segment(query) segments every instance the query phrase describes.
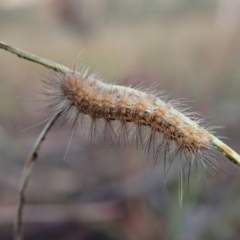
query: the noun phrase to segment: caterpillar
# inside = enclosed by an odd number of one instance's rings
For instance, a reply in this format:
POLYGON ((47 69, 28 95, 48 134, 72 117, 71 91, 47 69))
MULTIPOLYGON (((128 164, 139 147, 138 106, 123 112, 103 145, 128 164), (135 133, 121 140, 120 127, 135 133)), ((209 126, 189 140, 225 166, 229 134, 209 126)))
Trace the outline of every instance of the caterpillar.
POLYGON ((170 165, 178 153, 181 157, 182 171, 183 173, 186 167, 190 168, 195 164, 201 164, 205 168, 209 165, 216 169, 216 150, 214 146, 215 137, 213 135, 213 128, 207 128, 203 126, 203 121, 197 117, 192 113, 185 111, 174 101, 166 101, 166 97, 154 93, 150 91, 145 91, 135 88, 105 83, 101 80, 98 80, 95 74, 91 74, 88 68, 76 71, 75 67, 72 71, 54 73, 50 78, 43 80, 44 86, 43 94, 45 94, 49 103, 48 109, 61 113, 63 120, 68 119, 75 130, 79 122, 88 122, 91 139, 97 137, 105 140, 107 135, 111 137, 111 141, 118 140, 123 136, 126 143, 136 143, 138 148, 152 153, 153 158, 157 160, 160 153, 164 151, 164 164, 167 160, 170 165))

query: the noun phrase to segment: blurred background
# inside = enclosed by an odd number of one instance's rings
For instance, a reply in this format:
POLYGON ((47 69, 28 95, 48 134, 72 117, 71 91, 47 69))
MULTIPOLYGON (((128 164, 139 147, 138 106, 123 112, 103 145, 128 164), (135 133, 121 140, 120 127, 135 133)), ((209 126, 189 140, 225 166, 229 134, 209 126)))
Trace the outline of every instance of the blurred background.
MULTIPOLYGON (((218 135, 227 137, 226 142, 240 154, 240 93, 240 1, 236 0, 66 0, 0 0, 0 40, 25 50, 65 65, 70 66, 80 53, 80 62, 99 72, 106 81, 116 81, 123 85, 134 80, 137 84, 143 82, 146 88, 159 83, 157 89, 169 92, 171 99, 185 98, 191 101, 189 105, 206 118, 210 125, 225 127, 218 130, 218 135)), ((95 240, 148 240, 163 239, 196 240, 205 239, 216 240, 240 239, 240 171, 224 158, 224 164, 219 164, 220 169, 216 174, 211 168, 206 174, 200 170, 190 180, 189 189, 184 191, 183 207, 179 206, 178 167, 172 167, 164 183, 162 156, 156 163, 143 154, 137 152, 135 148, 127 148, 123 145, 112 146, 107 142, 89 141, 88 134, 84 135, 80 128, 72 142, 65 160, 63 159, 70 137, 70 126, 57 124, 51 130, 42 146, 29 183, 24 211, 24 239, 95 240)), ((49 75, 49 70, 38 65, 24 60, 0 49, 0 240, 12 239, 13 222, 15 217, 18 191, 23 165, 43 125, 24 131, 23 130, 39 123, 52 115, 44 110, 46 103, 37 100, 44 99, 41 93, 41 80, 49 75)))

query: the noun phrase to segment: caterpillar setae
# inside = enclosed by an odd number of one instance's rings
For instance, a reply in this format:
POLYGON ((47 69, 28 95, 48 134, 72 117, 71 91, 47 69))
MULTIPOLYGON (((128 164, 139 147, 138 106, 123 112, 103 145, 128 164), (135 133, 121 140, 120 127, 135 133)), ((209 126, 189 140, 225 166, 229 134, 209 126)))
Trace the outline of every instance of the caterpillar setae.
POLYGON ((217 159, 217 151, 216 146, 220 144, 224 150, 224 154, 228 157, 235 163, 239 164, 239 156, 213 135, 213 128, 209 128, 205 127, 202 120, 193 113, 186 112, 174 101, 166 101, 164 96, 156 94, 150 91, 143 91, 139 89, 117 85, 104 83, 102 80, 98 80, 95 74, 90 74, 88 69, 81 69, 78 71, 74 69, 66 72, 59 72, 55 73, 49 78, 44 80, 44 93, 50 103, 48 108, 56 112, 60 112, 64 120, 69 119, 75 130, 79 122, 85 122, 89 125, 89 129, 91 138, 95 138, 106 139, 106 136, 110 136, 111 140, 120 139, 122 135, 127 143, 131 143, 135 142, 140 149, 151 151, 154 159, 158 158, 160 152, 164 151, 164 164, 167 160, 170 166, 178 153, 181 157, 181 177, 186 168, 190 169, 194 165, 200 164, 205 168, 209 165, 216 169, 217 159))

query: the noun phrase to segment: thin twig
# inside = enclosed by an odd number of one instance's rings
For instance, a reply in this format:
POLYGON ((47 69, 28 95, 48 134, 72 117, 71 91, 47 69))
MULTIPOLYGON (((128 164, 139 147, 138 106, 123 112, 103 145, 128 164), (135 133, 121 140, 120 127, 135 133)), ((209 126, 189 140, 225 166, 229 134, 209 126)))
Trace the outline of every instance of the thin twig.
POLYGON ((25 195, 24 195, 30 176, 34 163, 36 160, 38 156, 38 151, 46 135, 56 120, 57 120, 61 113, 57 113, 51 118, 42 131, 37 139, 33 148, 28 158, 25 163, 22 174, 20 187, 19 192, 19 196, 17 209, 17 213, 15 221, 14 231, 15 239, 18 240, 22 240, 22 215, 25 197, 25 195))
MULTIPOLYGON (((0 41, 0 48, 1 48, 7 51, 11 52, 19 57, 39 64, 58 72, 66 73, 70 71, 70 69, 60 64, 51 61, 32 54, 17 48, 11 46, 6 43, 0 41)), ((240 165, 240 156, 233 150, 221 141, 221 140, 214 136, 212 136, 212 145, 216 147, 232 162, 238 165, 240 165)))
POLYGON ((22 50, 18 48, 14 47, 11 46, 6 43, 0 41, 0 48, 17 55, 18 57, 34 62, 42 65, 55 71, 65 73, 70 71, 70 69, 62 65, 51 61, 35 55, 28 52, 22 50))

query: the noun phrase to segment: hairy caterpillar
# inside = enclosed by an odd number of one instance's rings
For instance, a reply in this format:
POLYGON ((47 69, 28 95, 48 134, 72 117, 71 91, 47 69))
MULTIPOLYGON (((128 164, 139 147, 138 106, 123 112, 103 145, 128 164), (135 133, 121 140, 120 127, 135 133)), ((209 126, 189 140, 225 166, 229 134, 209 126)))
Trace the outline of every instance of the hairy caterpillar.
MULTIPOLYGON (((190 165, 194 162, 211 163, 212 156, 214 157, 213 153, 220 152, 236 165, 240 165, 240 156, 233 150, 223 143, 220 139, 213 135, 213 132, 200 126, 201 122, 197 119, 192 117, 188 112, 184 114, 174 109, 169 103, 165 103, 155 95, 151 94, 147 94, 141 91, 130 88, 113 85, 108 85, 94 78, 94 75, 90 75, 86 72, 80 73, 74 70, 74 71, 62 65, 40 57, 15 47, 11 46, 4 42, 0 42, 0 48, 17 55, 17 56, 39 64, 51 69, 58 73, 57 75, 45 81, 45 93, 49 98, 52 103, 49 107, 60 113, 64 112, 67 117, 74 116, 71 112, 75 113, 75 122, 76 124, 80 113, 77 108, 78 105, 71 104, 69 105, 71 98, 67 99, 61 87, 67 78, 69 80, 73 78, 72 82, 85 82, 86 86, 91 89, 90 98, 95 91, 97 96, 101 96, 102 93, 110 94, 108 101, 111 103, 111 107, 113 107, 111 100, 115 100, 116 104, 116 97, 111 97, 115 95, 113 89, 118 92, 117 96, 126 97, 125 93, 128 93, 132 100, 132 102, 124 102, 133 106, 137 107, 136 101, 140 104, 142 98, 143 100, 142 110, 140 115, 132 114, 132 117, 136 115, 141 118, 137 120, 135 125, 138 129, 139 126, 146 125, 151 131, 151 136, 159 133, 160 132, 162 133, 163 141, 166 140, 166 149, 168 149, 168 143, 174 142, 176 145, 177 152, 186 152, 193 160, 189 161, 190 165), (146 112, 151 113, 156 112, 157 107, 161 107, 165 110, 162 114, 162 119, 170 131, 164 131, 164 127, 162 128, 162 132, 157 130, 152 124, 147 125, 142 113, 144 107, 149 108, 146 112), (172 118, 168 116, 175 116, 178 121, 171 125, 172 118), (170 134, 174 132, 174 126, 180 135, 170 134), (200 160, 195 160, 199 154, 200 160), (185 128, 187 126, 191 127, 189 129, 185 128), (181 140, 184 135, 184 141, 181 140)), ((109 124, 112 120, 118 120, 117 119, 106 118, 105 124, 109 124)), ((89 115, 94 120, 101 115, 89 115)), ((98 100, 101 102, 104 98, 96 98, 95 101, 98 100)), ((126 119, 121 123, 125 123, 131 119, 126 119)), ((76 90, 79 88, 77 83, 75 85, 76 90)), ((94 101, 88 101, 89 106, 94 101)), ((86 98, 87 101, 92 99, 86 98)), ((162 144, 157 148, 160 149, 162 144)), ((130 109, 128 105, 126 109, 130 109)), ((134 136, 141 136, 139 134, 134 136)))
POLYGON ((13 53, 20 57, 42 65, 55 71, 51 78, 44 80, 45 88, 43 92, 48 97, 45 101, 50 102, 48 108, 54 110, 56 113, 52 119, 61 116, 63 120, 71 119, 74 132, 79 122, 82 122, 85 118, 90 126, 90 134, 92 138, 97 135, 100 137, 100 132, 104 133, 105 140, 108 132, 112 140, 118 139, 123 135, 128 144, 130 140, 137 142, 140 148, 148 151, 153 150, 153 155, 156 160, 162 148, 164 152, 164 163, 169 162, 169 168, 178 153, 181 161, 180 182, 182 184, 184 170, 189 168, 188 175, 189 176, 191 166, 200 164, 205 168, 209 165, 216 169, 216 164, 219 160, 218 155, 220 152, 236 165, 240 165, 240 156, 218 138, 214 135, 213 128, 207 128, 203 126, 203 122, 192 114, 182 110, 178 107, 174 101, 165 101, 164 98, 150 92, 138 90, 130 87, 125 87, 111 84, 107 84, 97 79, 95 75, 89 73, 87 69, 79 72, 76 69, 72 70, 64 66, 9 45, 0 41, 0 48, 13 53))
POLYGON ((216 169, 216 150, 214 146, 216 139, 212 134, 212 130, 203 127, 201 120, 193 114, 185 112, 173 101, 164 101, 164 97, 159 96, 150 92, 138 90, 134 88, 105 83, 97 79, 94 74, 90 74, 88 69, 81 69, 81 71, 72 70, 65 73, 61 72, 54 73, 52 77, 44 80, 44 93, 48 98, 50 104, 48 108, 56 112, 61 112, 64 120, 69 119, 73 125, 72 129, 76 129, 78 123, 84 121, 88 124, 91 138, 96 138, 105 139, 107 135, 111 137, 111 141, 118 140, 123 136, 126 143, 136 143, 138 147, 152 153, 154 159, 157 159, 161 151, 165 152, 164 163, 168 159, 169 167, 178 153, 181 157, 181 179, 185 168, 190 169, 193 164, 201 164, 205 169, 208 164, 216 169))

